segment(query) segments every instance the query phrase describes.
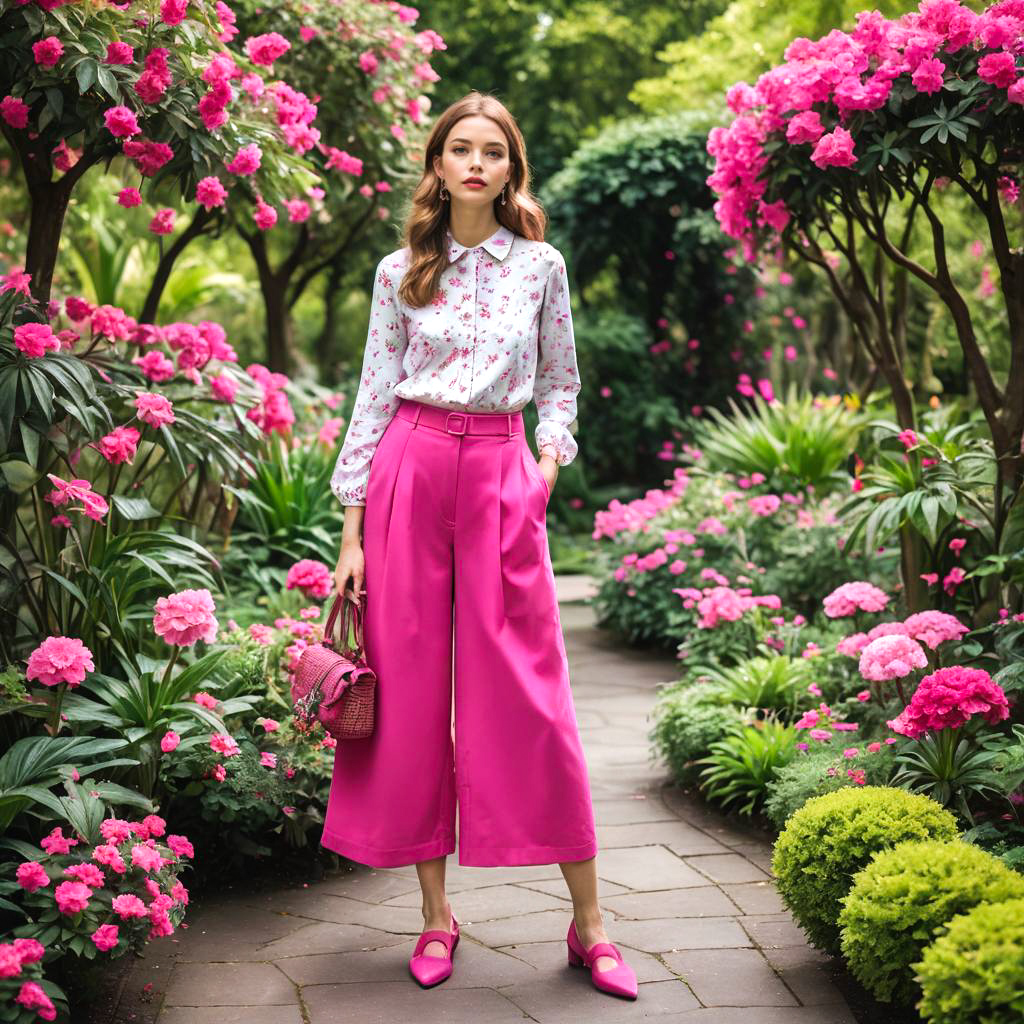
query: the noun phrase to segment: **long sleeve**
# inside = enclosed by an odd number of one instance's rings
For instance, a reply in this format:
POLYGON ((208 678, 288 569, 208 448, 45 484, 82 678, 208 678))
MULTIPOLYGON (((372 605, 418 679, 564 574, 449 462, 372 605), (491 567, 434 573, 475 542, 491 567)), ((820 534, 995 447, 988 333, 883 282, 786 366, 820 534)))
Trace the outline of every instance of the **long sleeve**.
POLYGON ((367 340, 365 347, 358 391, 344 441, 331 477, 330 486, 342 505, 365 505, 370 462, 381 436, 397 410, 400 400, 394 393, 395 385, 403 378, 403 361, 407 346, 407 337, 388 262, 393 256, 386 256, 379 262, 375 275, 367 340))
POLYGON ((555 258, 546 284, 539 325, 539 347, 533 397, 539 416, 535 437, 537 448, 553 449, 557 463, 562 467, 572 462, 578 451, 577 442, 568 428, 577 416, 576 396, 581 388, 575 349, 568 278, 564 257, 555 249, 555 258))

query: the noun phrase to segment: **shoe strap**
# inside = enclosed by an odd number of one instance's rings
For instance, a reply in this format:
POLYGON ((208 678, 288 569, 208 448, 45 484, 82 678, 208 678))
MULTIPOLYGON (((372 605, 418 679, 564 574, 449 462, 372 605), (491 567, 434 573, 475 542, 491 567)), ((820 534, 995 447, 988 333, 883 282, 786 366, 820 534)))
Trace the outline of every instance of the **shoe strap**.
POLYGON ((439 941, 443 943, 450 954, 450 946, 452 941, 452 937, 451 933, 443 930, 430 930, 422 932, 417 941, 413 956, 421 955, 423 950, 430 941, 439 941))
POLYGON ((614 944, 603 942, 599 942, 591 946, 587 951, 587 957, 589 961, 594 962, 599 956, 609 956, 621 963, 624 961, 621 954, 614 944))

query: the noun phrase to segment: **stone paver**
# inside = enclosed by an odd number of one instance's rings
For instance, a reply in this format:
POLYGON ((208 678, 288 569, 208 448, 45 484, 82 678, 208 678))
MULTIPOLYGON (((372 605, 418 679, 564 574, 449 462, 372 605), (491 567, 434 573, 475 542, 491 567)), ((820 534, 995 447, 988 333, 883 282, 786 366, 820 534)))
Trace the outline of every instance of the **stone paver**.
POLYGON ((565 934, 573 908, 558 865, 467 868, 448 858, 447 889, 463 930, 452 977, 432 990, 421 990, 408 974, 407 961, 422 925, 416 866, 383 870, 355 864, 307 887, 204 899, 168 944, 153 942, 128 979, 127 990, 154 979, 158 1024, 343 1024, 392 1024, 396 1021, 504 1024, 513 1022, 622 1024, 652 1016, 663 1024, 854 1024, 854 1018, 825 970, 826 959, 812 949, 784 910, 771 880, 770 850, 758 830, 725 818, 677 788, 652 756, 647 738, 658 684, 677 677, 678 663, 666 657, 624 649, 613 636, 595 628, 589 578, 558 576, 557 583, 576 711, 587 756, 598 831, 599 894, 607 931, 637 971, 641 994, 635 1003, 595 991, 587 973, 566 963, 565 934))

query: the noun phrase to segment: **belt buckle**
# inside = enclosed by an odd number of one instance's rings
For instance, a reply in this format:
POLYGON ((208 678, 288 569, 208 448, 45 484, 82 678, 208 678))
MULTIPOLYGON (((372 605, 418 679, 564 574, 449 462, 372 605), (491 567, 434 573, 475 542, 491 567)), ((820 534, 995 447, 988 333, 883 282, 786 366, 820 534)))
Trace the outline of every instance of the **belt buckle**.
POLYGON ((467 418, 466 414, 456 412, 452 412, 447 415, 445 422, 445 430, 450 433, 460 435, 466 434, 467 418), (462 430, 454 430, 449 426, 449 422, 453 416, 461 418, 462 422, 462 430))

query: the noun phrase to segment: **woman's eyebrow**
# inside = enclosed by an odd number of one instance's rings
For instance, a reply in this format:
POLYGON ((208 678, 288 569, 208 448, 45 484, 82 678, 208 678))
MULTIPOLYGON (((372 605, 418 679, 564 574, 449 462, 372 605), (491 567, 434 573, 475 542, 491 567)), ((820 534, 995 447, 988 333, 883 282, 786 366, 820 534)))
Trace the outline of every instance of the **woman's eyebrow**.
MULTIPOLYGON (((496 141, 491 141, 484 144, 490 146, 498 146, 503 148, 503 143, 496 141)), ((450 141, 455 142, 460 142, 469 143, 472 141, 464 138, 457 138, 450 141)))

